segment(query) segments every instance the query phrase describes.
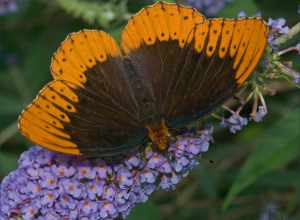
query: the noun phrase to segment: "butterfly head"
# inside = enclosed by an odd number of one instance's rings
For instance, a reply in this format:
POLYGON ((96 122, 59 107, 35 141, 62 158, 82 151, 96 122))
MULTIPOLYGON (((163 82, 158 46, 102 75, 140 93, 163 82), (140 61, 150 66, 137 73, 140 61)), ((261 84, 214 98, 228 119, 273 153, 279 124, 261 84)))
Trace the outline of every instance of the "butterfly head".
POLYGON ((146 127, 148 131, 148 136, 149 138, 158 150, 162 151, 167 149, 170 140, 171 134, 170 136, 169 130, 165 122, 166 121, 162 119, 160 122, 156 123, 151 123, 148 125, 146 125, 146 127))

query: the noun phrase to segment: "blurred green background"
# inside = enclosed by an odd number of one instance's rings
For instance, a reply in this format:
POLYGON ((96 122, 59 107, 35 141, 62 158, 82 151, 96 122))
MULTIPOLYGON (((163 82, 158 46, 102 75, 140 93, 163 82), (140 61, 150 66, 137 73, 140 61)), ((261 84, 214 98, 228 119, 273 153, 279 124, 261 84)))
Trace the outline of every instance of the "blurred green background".
MULTIPOLYGON (((215 136, 215 143, 211 145, 210 150, 200 161, 200 165, 172 192, 156 192, 149 202, 136 207, 130 216, 129 220, 180 220, 204 219, 211 220, 222 219, 247 220, 259 219, 262 213, 269 207, 276 207, 276 214, 274 219, 300 219, 300 90, 284 86, 280 93, 266 98, 269 109, 269 113, 263 122, 257 124, 251 123, 240 133, 233 135, 223 129, 217 129, 215 136)), ((108 1, 92 0, 16 0, 17 8, 14 12, 0 15, 0 179, 16 168, 19 154, 31 145, 19 133, 17 129, 17 119, 18 115, 26 105, 30 103, 41 87, 51 79, 49 69, 51 55, 68 33, 85 28, 92 28, 103 29, 119 40, 120 32, 130 15, 136 12, 142 7, 153 2, 149 0, 108 1)), ((249 16, 261 11, 264 18, 272 17, 274 18, 283 17, 287 19, 289 27, 300 21, 300 16, 297 12, 300 1, 296 0, 234 0, 216 15, 235 18, 240 11, 245 11, 249 16)), ((294 61, 295 66, 299 71, 300 61, 300 55, 293 53, 283 58, 288 61, 294 61)), ((300 41, 299 37, 291 41, 287 46, 300 41)))

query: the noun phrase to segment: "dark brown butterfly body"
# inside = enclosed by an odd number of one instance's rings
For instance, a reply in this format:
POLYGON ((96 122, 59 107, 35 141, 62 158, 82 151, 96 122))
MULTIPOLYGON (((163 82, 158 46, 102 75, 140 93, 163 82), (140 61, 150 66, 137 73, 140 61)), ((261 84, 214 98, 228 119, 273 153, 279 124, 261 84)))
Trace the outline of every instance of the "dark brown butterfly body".
POLYGON ((267 26, 260 18, 246 18, 237 20, 223 19, 206 19, 194 9, 173 4, 158 3, 142 10, 130 20, 122 34, 122 53, 110 36, 103 32, 95 31, 83 31, 69 36, 54 56, 51 67, 54 80, 45 87, 31 105, 25 110, 20 119, 20 130, 32 141, 52 150, 75 155, 82 154, 93 157, 115 158, 136 150, 150 140, 161 150, 165 150, 173 135, 169 128, 181 128, 206 114, 235 94, 254 69, 263 53, 266 44, 267 26))

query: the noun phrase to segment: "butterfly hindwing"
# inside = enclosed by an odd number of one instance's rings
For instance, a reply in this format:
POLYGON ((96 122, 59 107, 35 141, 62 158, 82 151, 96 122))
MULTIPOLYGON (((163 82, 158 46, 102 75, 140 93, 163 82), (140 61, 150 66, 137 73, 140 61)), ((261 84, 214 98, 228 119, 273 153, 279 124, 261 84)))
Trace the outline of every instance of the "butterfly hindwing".
POLYGON ((51 69, 54 80, 44 87, 31 105, 21 114, 19 126, 22 133, 35 143, 39 144, 53 150, 65 153, 74 154, 79 154, 109 156, 113 154, 121 154, 127 151, 126 143, 132 139, 133 134, 144 132, 139 122, 139 116, 138 107, 126 73, 126 68, 122 56, 118 47, 114 40, 107 34, 101 31, 94 31, 86 30, 69 35, 54 55, 52 60, 51 69))
POLYGON ((71 139, 71 137, 65 129, 65 124, 71 122, 67 112, 76 112, 73 103, 78 102, 78 96, 74 92, 59 81, 54 81, 47 84, 41 91, 37 97, 22 113, 19 120, 19 125, 21 132, 33 142, 54 151, 72 154, 80 154, 78 147, 71 139), (52 90, 51 87, 52 88, 64 91, 57 94, 56 90, 52 90), (68 100, 64 97, 71 97, 68 100))

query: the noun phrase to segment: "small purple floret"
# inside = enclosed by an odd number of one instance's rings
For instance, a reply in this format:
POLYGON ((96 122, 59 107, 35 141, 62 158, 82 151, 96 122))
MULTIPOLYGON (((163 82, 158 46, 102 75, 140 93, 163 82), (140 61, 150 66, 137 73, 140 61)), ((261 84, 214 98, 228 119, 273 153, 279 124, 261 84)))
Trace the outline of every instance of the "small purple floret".
POLYGON ((295 84, 300 84, 300 74, 299 74, 295 76, 293 81, 294 81, 295 84))
POLYGON ((252 116, 252 119, 256 122, 261 122, 265 116, 266 116, 268 112, 265 106, 261 105, 259 107, 258 105, 258 110, 255 114, 255 115, 252 116))
POLYGON ((238 131, 240 131, 242 128, 248 124, 248 119, 239 115, 239 114, 235 112, 228 118, 223 118, 221 122, 221 126, 224 127, 229 128, 230 132, 234 134, 238 131))
POLYGON ((269 18, 268 23, 270 30, 269 34, 268 39, 269 44, 275 49, 276 49, 278 45, 276 45, 275 41, 278 37, 282 35, 286 35, 289 31, 289 27, 286 25, 286 21, 284 18, 280 18, 276 19, 269 18))

